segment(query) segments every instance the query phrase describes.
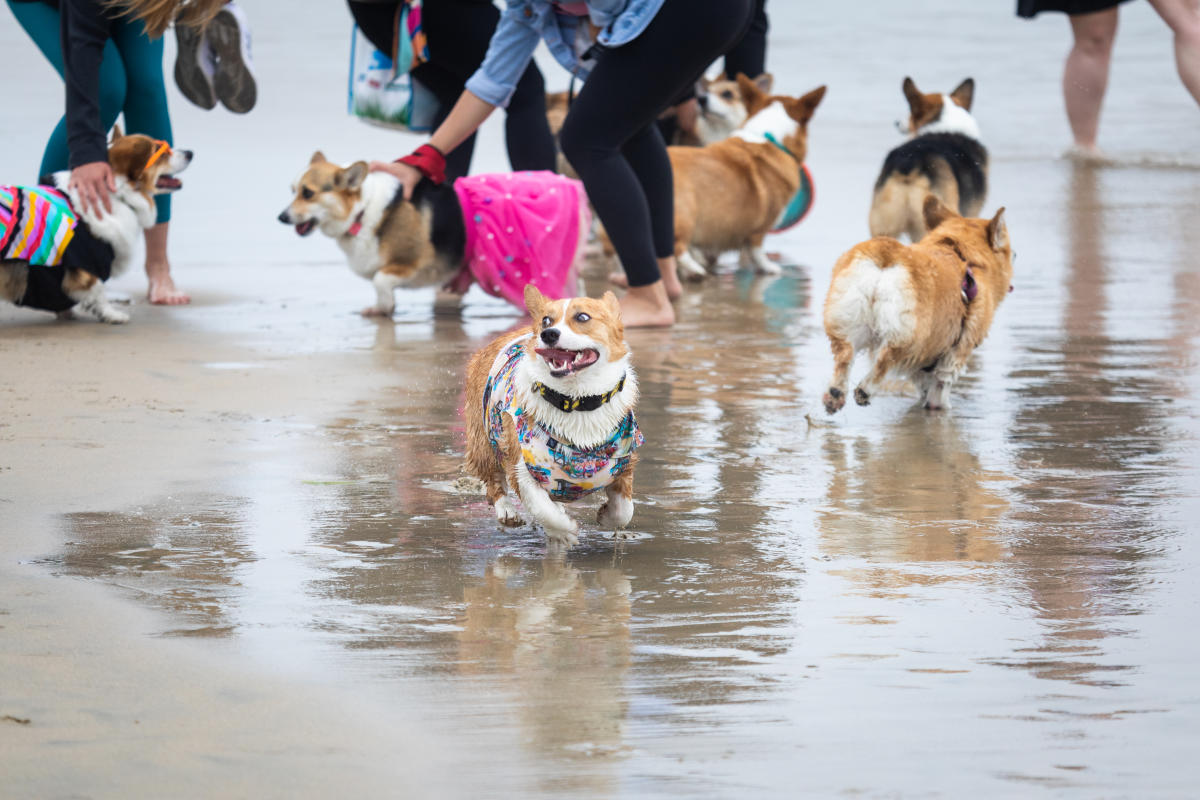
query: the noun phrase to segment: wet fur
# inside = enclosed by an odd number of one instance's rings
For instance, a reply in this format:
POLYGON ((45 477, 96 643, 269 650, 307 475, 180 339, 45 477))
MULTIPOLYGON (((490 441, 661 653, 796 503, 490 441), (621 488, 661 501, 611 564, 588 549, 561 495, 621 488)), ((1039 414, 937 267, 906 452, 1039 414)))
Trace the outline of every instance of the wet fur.
POLYGON ((767 94, 745 76, 738 76, 749 114, 748 121, 730 138, 702 148, 668 148, 674 176, 675 208, 675 252, 683 277, 703 277, 708 271, 692 256, 691 250, 702 252, 711 266, 722 252, 737 250, 741 252, 741 265, 769 274, 780 270, 762 254, 762 242, 800 186, 800 166, 807 156, 807 125, 826 91, 823 86, 799 98, 767 94), (787 152, 766 139, 768 133, 791 152, 787 152))
MULTIPOLYGON (((582 447, 593 446, 607 439, 636 405, 639 393, 616 297, 609 291, 600 299, 580 298, 552 301, 531 285, 526 287, 525 300, 533 324, 521 334, 506 333, 477 352, 468 363, 466 394, 466 465, 469 472, 485 483, 488 501, 494 508, 500 525, 521 525, 521 519, 506 492, 511 488, 519 495, 527 511, 544 529, 552 542, 575 544, 578 525, 525 470, 512 418, 506 415, 500 461, 495 458, 482 411, 485 388, 496 357, 518 339, 527 337, 527 353, 516 373, 518 400, 525 411, 554 430, 561 439, 582 447), (599 361, 582 371, 562 378, 553 378, 544 360, 532 351, 543 328, 556 326, 562 333, 561 345, 570 349, 593 347, 600 353, 599 361), (578 397, 603 393, 617 384, 622 374, 626 376, 623 389, 612 401, 592 411, 564 413, 528 390, 536 380, 561 393, 578 397), (581 310, 592 318, 587 322, 578 322, 574 317, 581 310), (542 324, 545 316, 553 321, 549 327, 542 324)), ((598 524, 616 530, 628 524, 633 512, 632 493, 636 454, 630 468, 606 488, 607 500, 598 513, 598 524)))
MULTIPOLYGON (((159 177, 182 171, 191 160, 191 152, 182 150, 169 150, 147 169, 147 164, 157 148, 155 141, 141 134, 122 135, 119 127, 114 129, 108 155, 117 188, 112 195, 112 211, 99 216, 83 209, 76 192, 69 188, 70 171, 62 171, 43 177, 42 182, 57 188, 66 194, 77 217, 77 237, 88 232, 99 241, 107 244, 114 250, 109 278, 116 278, 127 270, 142 232, 156 223, 156 208, 152 197, 161 192, 156 185, 159 177)), ((29 286, 30 269, 47 270, 60 284, 63 292, 79 308, 105 323, 118 324, 128 322, 129 316, 111 305, 104 291, 104 282, 92 273, 76 268, 33 266, 22 260, 6 260, 0 263, 0 297, 17 305, 24 299, 29 286)), ((69 315, 68 310, 58 312, 60 316, 69 315)))
POLYGON ((900 127, 912 136, 911 140, 888 153, 875 185, 869 219, 870 235, 899 237, 906 234, 912 242, 919 241, 927 232, 922 211, 925 195, 932 194, 964 216, 978 216, 986 198, 987 186, 988 154, 981 142, 978 127, 969 112, 973 102, 974 82, 969 77, 949 94, 925 94, 920 92, 911 78, 906 78, 902 87, 910 108, 909 119, 900 127))
POLYGON ((835 265, 824 308, 824 324, 835 360, 834 372, 823 400, 827 413, 836 413, 845 405, 850 369, 857 351, 869 350, 874 364, 854 393, 857 404, 866 405, 889 373, 896 372, 916 382, 926 409, 948 407, 950 390, 972 352, 986 337, 996 309, 1011 288, 1012 250, 1001 208, 992 220, 962 217, 929 194, 923 205, 924 223, 931 232, 915 245, 905 245, 891 237, 877 237, 856 246, 843 255, 835 265), (979 292, 968 304, 962 300, 962 284, 969 263, 979 292))

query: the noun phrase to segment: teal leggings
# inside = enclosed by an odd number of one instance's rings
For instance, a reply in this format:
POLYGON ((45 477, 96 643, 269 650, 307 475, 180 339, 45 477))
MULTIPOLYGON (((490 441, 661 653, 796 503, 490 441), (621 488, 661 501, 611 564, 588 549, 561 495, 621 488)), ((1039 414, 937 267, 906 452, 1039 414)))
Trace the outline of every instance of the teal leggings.
MULTIPOLYGON (((99 102, 104 129, 110 129, 123 110, 129 132, 141 133, 173 143, 173 139, 163 75, 163 40, 147 38, 140 21, 123 21, 116 24, 113 36, 105 47, 99 78, 99 102)), ((64 69, 60 33, 60 18, 57 10, 41 2, 15 2, 8 0, 9 7, 20 24, 61 77, 64 69)), ((64 116, 56 126, 46 146, 38 176, 69 168, 66 121, 64 116)), ((156 198, 158 223, 170 220, 170 195, 160 195, 156 198)))

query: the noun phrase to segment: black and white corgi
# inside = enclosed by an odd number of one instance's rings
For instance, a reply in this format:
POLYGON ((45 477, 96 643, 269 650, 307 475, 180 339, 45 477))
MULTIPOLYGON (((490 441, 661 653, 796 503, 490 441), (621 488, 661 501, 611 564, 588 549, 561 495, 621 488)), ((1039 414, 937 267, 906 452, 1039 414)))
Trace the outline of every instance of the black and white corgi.
POLYGON ((869 220, 870 235, 899 236, 906 233, 912 242, 920 241, 927 232, 923 210, 925 198, 930 193, 964 217, 977 217, 986 198, 987 186, 988 154, 982 143, 978 125, 971 112, 975 82, 969 77, 949 94, 925 94, 920 92, 911 78, 905 77, 903 90, 910 107, 910 116, 906 122, 897 122, 897 126, 913 138, 888 153, 875 185, 869 220))

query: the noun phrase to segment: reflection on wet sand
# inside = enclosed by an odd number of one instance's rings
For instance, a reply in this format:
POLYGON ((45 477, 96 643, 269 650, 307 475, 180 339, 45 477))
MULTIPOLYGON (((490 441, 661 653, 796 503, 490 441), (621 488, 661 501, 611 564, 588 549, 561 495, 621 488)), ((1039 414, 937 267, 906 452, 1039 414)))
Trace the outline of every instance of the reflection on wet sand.
POLYGON ((233 632, 237 622, 234 613, 244 591, 237 572, 254 560, 242 515, 245 499, 203 496, 174 499, 161 507, 141 509, 128 513, 78 513, 65 516, 64 535, 67 539, 61 556, 49 560, 53 567, 75 575, 107 580, 133 593, 148 604, 176 615, 182 624, 164 631, 169 635, 222 636, 233 632))
POLYGON ((873 442, 871 435, 844 436, 830 432, 821 443, 831 477, 824 508, 821 512, 821 550, 832 555, 862 558, 873 562, 853 579, 876 591, 901 590, 907 585, 961 579, 961 574, 921 569, 928 562, 994 563, 1004 558, 1006 550, 999 524, 1010 505, 1002 488, 1012 478, 983 470, 958 420, 950 414, 932 414, 914 408, 883 434, 883 442, 873 442))
MULTIPOLYGON (((1029 669, 1039 676, 1109 686, 1132 666, 1107 661, 1104 639, 1124 634, 1123 616, 1139 613, 1138 587, 1146 581, 1145 561, 1161 553, 1162 538, 1171 531, 1160 513, 1176 469, 1170 445, 1170 398, 1180 393, 1171 371, 1174 358, 1143 303, 1155 301, 1154 283, 1173 279, 1158 272, 1130 277, 1128 261, 1115 261, 1111 241, 1121 235, 1120 208, 1105 198, 1121 195, 1114 185, 1101 192, 1101 183, 1136 180, 1135 176, 1074 163, 1066 190, 1067 262, 1061 318, 1030 325, 1024 338, 1025 364, 1014 377, 1020 399, 1012 436, 1019 472, 1035 477, 1017 488, 1023 502, 1011 518, 1016 528, 1011 544, 1015 570, 1028 591, 1030 605, 1042 623, 1044 640, 996 662, 1029 669), (1141 297, 1122 293, 1130 281, 1140 286, 1141 297)), ((1200 245, 1192 228, 1192 246, 1200 245)))

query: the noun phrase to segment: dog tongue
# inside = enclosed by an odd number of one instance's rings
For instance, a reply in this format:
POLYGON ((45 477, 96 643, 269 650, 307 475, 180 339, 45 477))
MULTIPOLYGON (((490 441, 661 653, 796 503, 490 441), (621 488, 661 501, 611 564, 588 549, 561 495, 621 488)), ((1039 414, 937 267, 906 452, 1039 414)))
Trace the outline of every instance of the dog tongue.
POLYGON ((564 368, 571 365, 574 361, 575 355, 575 351, 556 348, 546 348, 536 350, 537 354, 549 363, 558 368, 564 368))

